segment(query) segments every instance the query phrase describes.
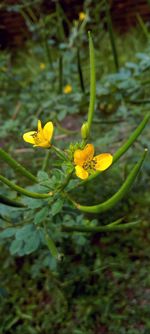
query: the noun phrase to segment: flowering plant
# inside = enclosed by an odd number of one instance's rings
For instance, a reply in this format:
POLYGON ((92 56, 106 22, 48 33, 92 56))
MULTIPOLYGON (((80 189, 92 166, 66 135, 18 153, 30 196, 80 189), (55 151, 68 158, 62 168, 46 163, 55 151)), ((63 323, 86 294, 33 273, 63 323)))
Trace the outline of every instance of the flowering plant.
MULTIPOLYGON (((18 246, 18 231, 12 227, 4 231, 4 235, 16 236, 12 248, 12 253, 17 253, 21 246, 20 255, 27 254, 36 249, 39 245, 40 241, 44 239, 53 256, 59 257, 57 249, 50 235, 50 228, 46 223, 47 216, 50 208, 52 217, 62 210, 63 206, 67 202, 77 210, 95 214, 108 211, 112 208, 127 194, 133 183, 142 165, 146 155, 147 149, 145 149, 141 159, 137 162, 120 188, 114 195, 104 202, 93 205, 82 205, 75 201, 70 193, 76 188, 96 178, 98 174, 106 170, 119 160, 122 155, 128 150, 143 130, 150 117, 148 112, 141 123, 128 139, 117 151, 113 156, 111 153, 102 153, 94 156, 94 146, 89 141, 94 111, 96 90, 95 65, 94 48, 90 32, 89 35, 90 65, 90 100, 87 121, 81 126, 81 142, 73 143, 64 151, 53 144, 53 139, 54 125, 50 120, 43 126, 39 119, 37 131, 33 130, 25 133, 23 136, 24 141, 31 144, 35 147, 48 150, 46 156, 43 166, 43 171, 38 172, 37 177, 20 164, 1 148, 0 153, 1 158, 7 162, 9 166, 16 170, 35 184, 34 191, 32 191, 17 185, 5 177, 0 174, 0 181, 18 193, 17 200, 6 197, 1 195, 1 202, 7 205, 24 209, 31 208, 32 199, 43 201, 34 204, 34 208, 38 209, 36 216, 33 210, 28 228, 20 227, 30 235, 30 248, 24 247, 24 234, 18 246), (59 163, 62 167, 62 172, 59 173, 59 177, 50 179, 48 174, 45 172, 49 156, 49 152, 54 152, 56 155, 59 163), (24 200, 24 196, 29 198, 30 202, 24 200), (76 183, 76 176, 81 180, 76 183), (35 226, 40 226, 40 232, 35 226), (35 239, 33 244, 33 235, 35 239)), ((61 229, 62 232, 75 232, 73 231, 93 233, 103 231, 109 231, 123 229, 136 226, 137 222, 123 223, 123 217, 104 226, 95 226, 91 224, 78 225, 62 224, 61 229)))

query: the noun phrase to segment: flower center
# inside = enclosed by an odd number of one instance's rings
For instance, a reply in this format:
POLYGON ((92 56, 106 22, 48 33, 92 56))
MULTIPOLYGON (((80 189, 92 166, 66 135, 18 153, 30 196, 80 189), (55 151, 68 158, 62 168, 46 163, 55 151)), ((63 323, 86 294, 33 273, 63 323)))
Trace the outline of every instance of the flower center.
POLYGON ((96 168, 96 162, 93 158, 92 160, 89 159, 85 161, 83 165, 83 168, 86 170, 90 169, 95 170, 96 170, 95 166, 96 168))
POLYGON ((35 144, 39 144, 41 141, 40 135, 39 135, 38 131, 31 136, 34 138, 35 142, 35 144))

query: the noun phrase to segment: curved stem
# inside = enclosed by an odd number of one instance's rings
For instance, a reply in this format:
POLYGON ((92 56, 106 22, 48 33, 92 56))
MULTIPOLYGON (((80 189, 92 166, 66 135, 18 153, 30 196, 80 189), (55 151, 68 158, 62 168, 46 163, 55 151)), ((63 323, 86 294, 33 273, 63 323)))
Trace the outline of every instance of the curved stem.
POLYGON ((147 153, 147 149, 145 149, 145 151, 143 155, 139 161, 136 164, 121 187, 113 196, 106 201, 102 203, 95 205, 91 206, 87 206, 81 205, 73 201, 73 204, 80 210, 84 212, 95 213, 99 213, 104 212, 110 209, 115 206, 116 202, 117 203, 127 194, 133 183, 142 165, 147 153))
POLYGON ((37 183, 37 178, 24 167, 14 159, 7 153, 1 148, 0 149, 0 157, 11 167, 16 171, 19 172, 26 177, 32 181, 37 183))
MULTIPOLYGON (((120 158, 132 145, 141 133, 145 127, 148 122, 150 118, 150 112, 148 112, 145 116, 141 123, 139 125, 136 129, 131 135, 127 141, 117 150, 113 157, 113 164, 119 160, 120 158)), ((83 185, 88 182, 92 180, 98 176, 101 172, 98 171, 94 173, 87 179, 88 180, 82 181, 80 183, 73 187, 73 189, 79 186, 83 185)), ((70 190, 72 190, 71 188, 70 190)))
POLYGON ((47 194, 43 193, 43 194, 28 191, 25 189, 17 185, 10 181, 6 178, 1 175, 0 176, 0 181, 7 185, 14 190, 28 197, 40 199, 48 198, 54 194, 52 193, 51 192, 47 194))
POLYGON ((139 125, 136 129, 131 135, 127 141, 117 150, 113 157, 113 163, 114 163, 130 148, 133 143, 141 133, 143 129, 144 129, 150 118, 150 113, 148 112, 145 116, 141 123, 139 125))

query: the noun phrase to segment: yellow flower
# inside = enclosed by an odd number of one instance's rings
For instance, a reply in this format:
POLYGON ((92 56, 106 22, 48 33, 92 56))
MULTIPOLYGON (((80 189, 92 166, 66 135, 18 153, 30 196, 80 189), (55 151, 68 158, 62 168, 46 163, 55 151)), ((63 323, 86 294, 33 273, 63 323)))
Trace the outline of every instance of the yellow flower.
POLYGON ((45 148, 49 148, 51 145, 51 141, 53 134, 53 123, 51 122, 47 122, 43 128, 40 120, 38 120, 38 130, 36 131, 31 131, 24 134, 23 137, 24 141, 28 142, 29 143, 35 145, 33 146, 37 146, 45 148))
POLYGON ((40 69, 43 70, 47 67, 46 66, 44 63, 40 63, 40 69))
POLYGON ((112 155, 108 153, 103 153, 98 155, 94 157, 94 146, 91 144, 87 144, 83 150, 79 149, 74 152, 74 159, 76 175, 83 180, 88 178, 90 172, 95 171, 103 171, 107 169, 112 163, 113 159, 112 155))
POLYGON ((86 17, 87 16, 84 12, 80 12, 79 15, 79 21, 83 21, 86 17))
POLYGON ((72 86, 69 84, 68 84, 64 87, 63 92, 66 94, 68 94, 72 92, 72 86))

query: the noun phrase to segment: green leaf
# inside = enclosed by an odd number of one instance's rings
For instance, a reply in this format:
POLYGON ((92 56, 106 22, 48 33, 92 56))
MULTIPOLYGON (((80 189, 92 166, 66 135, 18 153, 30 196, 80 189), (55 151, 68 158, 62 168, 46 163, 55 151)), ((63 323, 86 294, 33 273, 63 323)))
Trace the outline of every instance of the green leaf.
POLYGON ((36 225, 41 223, 42 221, 43 223, 46 218, 48 214, 49 210, 49 208, 47 207, 45 207, 41 209, 41 210, 36 213, 34 220, 34 224, 36 224, 36 225))
POLYGON ((25 240, 32 235, 32 234, 35 230, 35 229, 33 224, 29 224, 24 226, 23 227, 18 229, 16 233, 16 239, 19 240, 25 240))
POLYGON ((49 180, 49 178, 48 174, 44 171, 38 171, 37 178, 38 176, 38 181, 41 182, 49 180))
POLYGON ((59 256, 59 254, 57 250, 56 246, 54 242, 47 233, 45 236, 45 237, 47 244, 48 247, 50 252, 53 257, 58 258, 59 256))
POLYGON ((16 228, 8 228, 4 230, 5 231, 0 232, 0 239, 3 239, 11 237, 14 235, 15 235, 16 231, 16 228))
POLYGON ((22 201, 24 204, 28 206, 28 208, 34 209, 39 208, 43 206, 43 200, 39 199, 34 199, 26 197, 24 197, 22 201))
POLYGON ((19 251, 22 249, 23 245, 23 241, 21 240, 20 240, 15 239, 11 244, 10 249, 10 253, 13 255, 18 253, 19 255, 19 251))
POLYGON ((60 212, 62 208, 64 201, 62 199, 58 199, 54 204, 52 204, 51 208, 51 212, 52 216, 54 216, 60 212))
MULTIPOLYGON (((27 239, 26 239, 24 248, 23 249, 24 254, 29 254, 33 252, 38 249, 38 248, 40 244, 40 235, 38 231, 36 231, 27 239)), ((22 253, 21 255, 23 255, 22 253)))

